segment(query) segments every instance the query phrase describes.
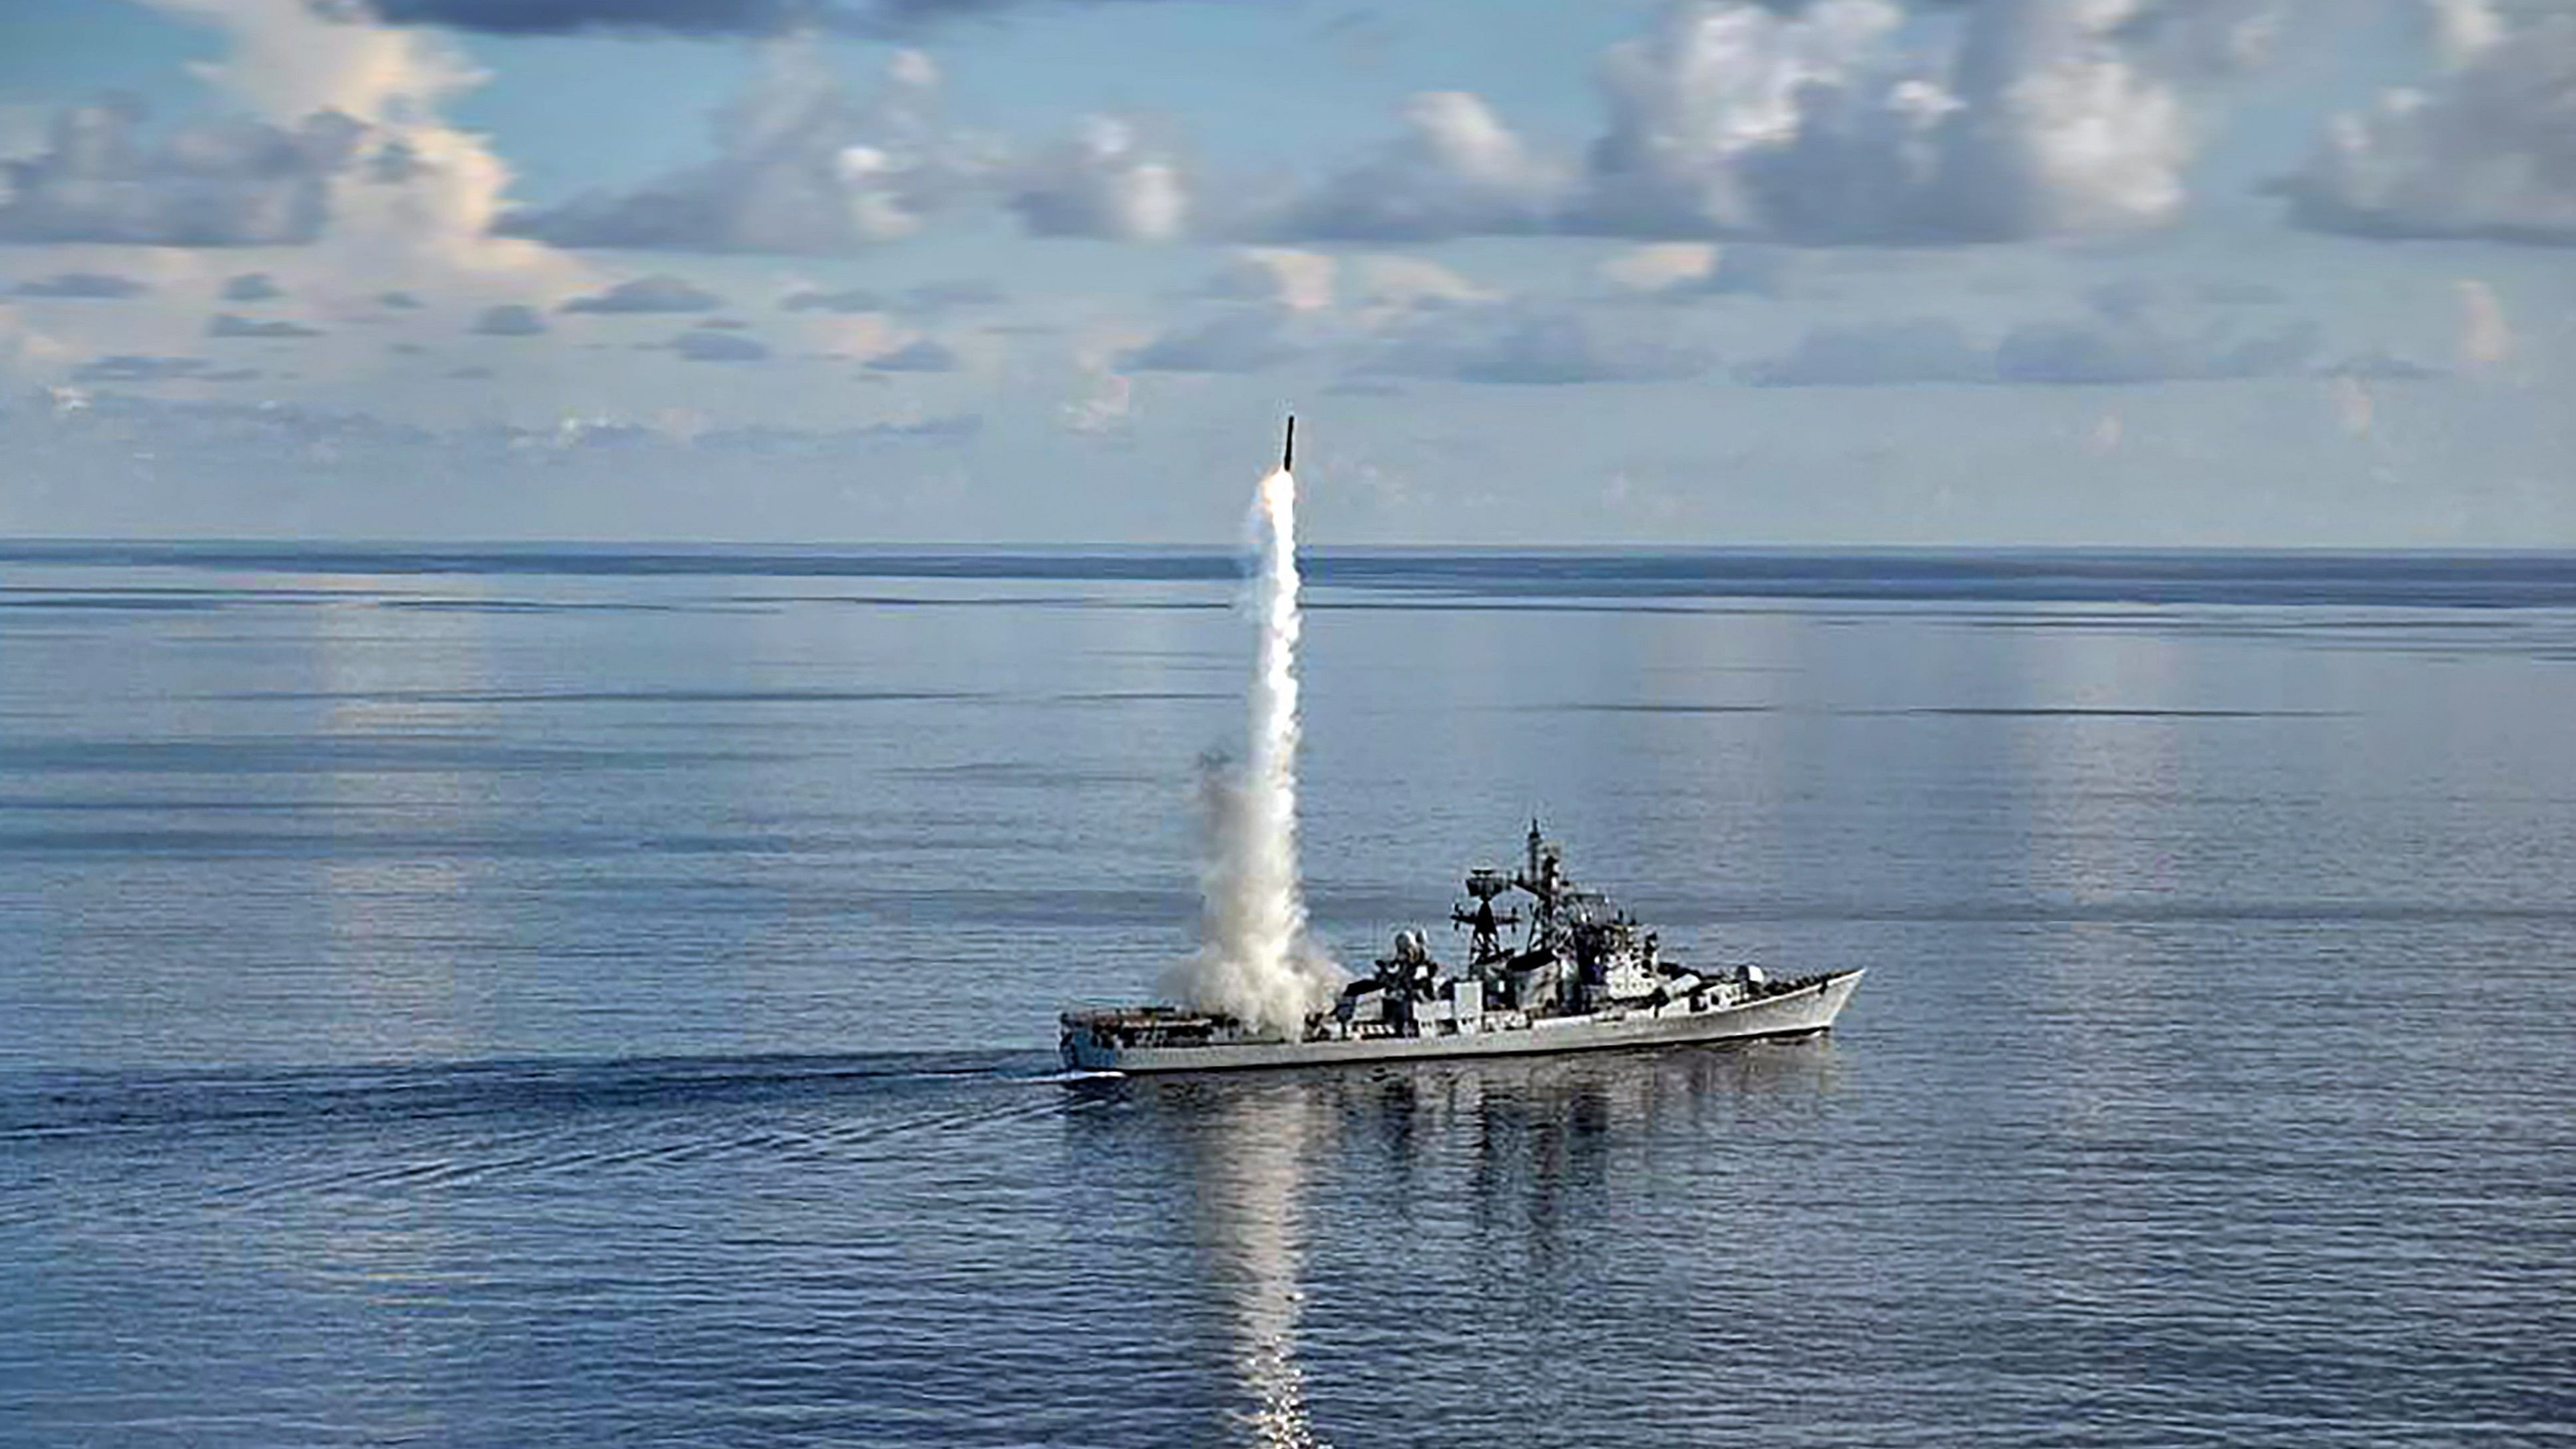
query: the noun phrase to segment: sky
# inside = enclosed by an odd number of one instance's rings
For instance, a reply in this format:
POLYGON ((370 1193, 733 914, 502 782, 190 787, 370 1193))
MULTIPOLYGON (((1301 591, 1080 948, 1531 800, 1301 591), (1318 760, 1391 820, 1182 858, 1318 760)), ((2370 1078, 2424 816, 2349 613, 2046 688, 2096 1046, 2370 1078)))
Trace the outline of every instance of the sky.
POLYGON ((1308 539, 1332 544, 2576 548, 2576 0, 755 0, 9 0, 0 6, 0 532, 16 536, 1089 544, 1230 542, 1289 410, 1296 410, 1308 539))

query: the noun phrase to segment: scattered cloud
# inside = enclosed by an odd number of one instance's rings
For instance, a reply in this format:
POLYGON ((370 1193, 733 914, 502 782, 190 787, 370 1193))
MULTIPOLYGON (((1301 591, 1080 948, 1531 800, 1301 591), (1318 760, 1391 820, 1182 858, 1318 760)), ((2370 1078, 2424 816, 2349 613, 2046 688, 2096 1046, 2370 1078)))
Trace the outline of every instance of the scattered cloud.
POLYGON ((219 56, 190 68, 240 113, 153 128, 138 104, 114 100, 63 108, 34 152, 0 165, 0 242, 299 248, 293 274, 331 278, 347 286, 421 278, 468 284, 497 273, 563 279, 577 270, 529 244, 492 238, 489 227, 510 174, 480 137, 449 126, 439 116, 445 102, 483 79, 443 38, 370 24, 349 7, 298 0, 145 0, 153 9, 222 31, 226 44, 219 56))
POLYGON ((424 305, 416 294, 402 290, 393 290, 378 293, 375 299, 379 305, 396 310, 418 310, 424 305))
POLYGON ((2195 290, 2199 300, 2210 305, 2225 306, 2251 306, 2276 305, 2289 300, 2285 289, 2270 284, 2244 280, 2212 280, 2200 284, 2195 290))
MULTIPOLYGON (((108 534, 150 526, 171 534, 215 534, 297 501, 325 515, 314 536, 440 536, 462 518, 522 536, 559 537, 597 517, 602 495, 612 496, 626 525, 670 536, 722 536, 751 498, 850 508, 844 489, 854 452, 892 464, 970 443, 983 427, 979 413, 896 414, 825 429, 772 426, 707 427, 702 419, 671 417, 648 426, 617 417, 570 416, 534 427, 484 422, 434 427, 254 396, 237 401, 157 396, 153 387, 68 386, 0 398, 0 448, 93 506, 91 530, 108 534), (777 462, 750 475, 711 473, 710 465, 739 459, 777 462), (659 512, 677 498, 705 505, 677 515, 659 512)), ((899 492, 870 521, 899 530, 910 515, 910 495, 899 492)))
POLYGON ((2460 279, 2455 285, 2460 307, 2459 330, 2456 350, 2461 370, 2473 373, 2490 371, 2510 361, 2515 349, 2515 334, 2502 302, 2491 285, 2478 279, 2460 279))
POLYGON ((771 356, 770 349, 757 339, 740 333, 725 331, 693 330, 677 336, 669 345, 671 350, 688 361, 733 363, 764 361, 771 356))
POLYGON ((1146 242, 1170 241, 1181 235, 1190 217, 1190 191, 1184 167, 1176 152, 1130 121, 1096 115, 1085 119, 1075 137, 1060 148, 1019 168, 1008 201, 1034 235, 1146 242))
POLYGON ((2074 321, 2024 324, 2007 332, 1993 353, 1995 380, 2002 383, 2113 385, 2285 375, 2300 371, 2316 352, 2320 332, 2314 323, 2297 323, 2244 339, 2168 334, 2140 318, 2105 316, 2074 321))
POLYGON ((908 289, 904 295, 905 309, 918 312, 927 312, 999 305, 1009 300, 1008 294, 995 283, 978 279, 952 279, 927 283, 908 289))
POLYGON ((1635 295, 1670 300, 1736 295, 1777 296, 1793 268, 1792 252, 1782 247, 1751 243, 1717 244, 1681 242, 1640 245, 1608 260, 1601 266, 1601 276, 1615 288, 1635 295))
POLYGON ((593 192, 555 207, 516 212, 504 220, 505 231, 567 247, 800 254, 841 254, 910 235, 988 165, 971 140, 950 133, 939 118, 940 72, 927 56, 912 50, 896 54, 875 93, 864 98, 845 86, 809 39, 770 46, 751 88, 720 112, 715 121, 716 158, 623 193, 593 192))
POLYGON ((2375 396, 2364 378, 2351 375, 2338 375, 2329 381, 2329 392, 2339 425, 2347 435, 2356 438, 2368 438, 2375 432, 2376 414, 2375 396))
POLYGON ((1265 370, 1296 358, 1300 349, 1288 334, 1280 314, 1269 310, 1233 309, 1202 323, 1173 329, 1121 355, 1118 366, 1127 371, 1194 373, 1251 373, 1265 370))
POLYGON ((1571 167, 1533 152, 1478 96, 1463 92, 1427 92, 1410 98, 1403 113, 1405 132, 1374 155, 1305 191, 1257 229, 1283 239, 1425 241, 1472 235, 1525 234, 1549 230, 1571 186, 1571 167))
POLYGON ((934 339, 920 338, 892 351, 870 359, 866 365, 872 370, 881 372, 942 373, 956 371, 960 365, 960 359, 954 350, 934 339))
MULTIPOLYGON (((970 441, 983 431, 984 419, 979 413, 962 413, 918 418, 889 420, 832 429, 799 429, 759 426, 707 430, 692 437, 688 445, 697 452, 745 453, 776 457, 808 457, 828 460, 848 444, 895 440, 947 443, 970 441)), ((650 444, 658 437, 646 431, 640 441, 650 444)))
POLYGON ((1360 258, 1355 265, 1359 275, 1358 294, 1368 308, 1401 310, 1500 301, 1500 294, 1472 281, 1446 266, 1420 257, 1400 255, 1373 255, 1360 258))
POLYGON ((836 14, 851 14, 874 7, 826 0, 358 0, 354 8, 367 17, 392 25, 427 25, 498 34, 555 35, 589 32, 670 34, 708 37, 773 35, 824 22, 836 14))
POLYGON ((1103 365, 1085 367, 1083 391, 1059 405, 1059 420, 1066 430, 1086 436, 1103 437, 1118 433, 1129 425, 1136 413, 1133 379, 1103 365))
POLYGON ((1336 259, 1323 253, 1282 248, 1241 248, 1200 286, 1200 295, 1219 300, 1247 302, 1307 312, 1330 308, 1335 298, 1336 259))
POLYGON ((2335 378, 2391 382, 2418 382, 2453 376, 2449 370, 2383 350, 2373 350, 2343 358, 2322 369, 2325 375, 2335 378))
POLYGON ((1608 125, 1577 165, 1526 145, 1478 95, 1430 92, 1408 102, 1402 134, 1374 154, 1271 207, 1253 229, 1282 238, 1409 240, 1556 232, 1673 240, 1763 239, 1804 244, 1948 244, 2129 231, 2173 221, 2187 197, 2183 173, 2202 139, 2185 90, 2192 79, 2259 60, 2267 0, 2004 0, 1928 5, 1918 18, 1894 0, 1674 0, 1646 35, 1611 48, 1601 64, 1608 125))
POLYGON ((1707 360, 1695 349, 1655 336, 1613 332, 1583 313, 1509 302, 1472 305, 1446 305, 1416 310, 1382 331, 1367 344, 1359 369, 1363 374, 1420 377, 1489 384, 1547 385, 1678 380, 1702 371, 1707 360))
POLYGON ((882 294, 863 288, 825 291, 808 288, 792 293, 780 301, 781 309, 789 311, 820 311, 849 314, 889 311, 889 301, 882 294))
POLYGON ((722 298, 681 278, 666 274, 655 274, 618 284, 600 293, 575 298, 562 304, 557 310, 567 313, 615 314, 660 314, 710 311, 723 305, 722 298))
POLYGON ((1864 386, 1922 383, 1967 383, 1993 380, 1992 354, 1971 344, 1957 324, 1937 319, 1911 319, 1891 322, 1820 326, 1809 331, 1787 353, 1746 367, 1743 379, 1763 387, 1864 386))
POLYGON ((981 414, 962 413, 904 421, 879 422, 841 431, 841 435, 859 438, 898 438, 955 441, 970 439, 982 432, 984 420, 981 414))
POLYGON ((2160 327, 2143 312, 2098 308, 2089 317, 2027 323, 2010 328, 1991 346, 1974 343, 1957 324, 1936 318, 1815 327, 1787 352, 1741 369, 1743 381, 1773 387, 1953 384, 2107 386, 2307 374, 2318 351, 2319 329, 2312 323, 2298 322, 2246 337, 2219 330, 2182 334, 2160 327))
POLYGON ((914 35, 949 19, 982 19, 1027 0, 347 0, 347 8, 389 24, 437 26, 506 35, 559 35, 587 33, 729 37, 781 36, 819 30, 882 38, 914 35))
POLYGON ((219 292, 221 300, 236 303, 255 303, 279 299, 286 293, 268 273, 255 273, 236 275, 227 280, 219 292))
POLYGON ((48 277, 22 282, 12 290, 14 295, 30 298, 64 300, 122 300, 144 295, 152 290, 148 284, 120 275, 92 272, 64 272, 48 277))
POLYGON ((123 101, 70 106, 54 116, 44 151, 0 165, 0 243, 113 243, 205 247, 300 245, 316 239, 327 215, 331 188, 360 158, 367 127, 346 115, 322 112, 285 126, 244 118, 191 122, 147 142, 143 108, 123 101))
POLYGON ((2314 229, 2375 238, 2469 237, 2531 244, 2576 245, 2576 14, 2540 12, 2517 26, 2485 0, 2445 0, 2429 7, 2448 71, 2427 88, 2391 89, 2370 112, 2338 115, 2301 170, 2275 184, 2296 224, 2314 229))
POLYGON ((1677 4, 1649 36, 1614 48, 1604 64, 1612 120, 1593 157, 1568 229, 1648 236, 1768 237, 1807 243, 1946 243, 2123 230, 2171 221, 2185 198, 2181 172, 2196 144, 2180 93, 2140 41, 2142 23, 2168 9, 2149 0, 1997 0, 1962 8, 1947 47, 1923 52, 1904 43, 1905 13, 1889 0, 1825 0, 1790 11, 1740 0, 1677 4))
POLYGON ((257 370, 219 368, 204 358, 181 356, 113 355, 92 359, 73 370, 69 380, 77 384, 122 383, 153 383, 175 381, 225 382, 255 379, 261 375, 257 370))
POLYGON ((1680 286, 1705 280, 1715 271, 1721 249, 1706 242, 1669 242, 1640 245, 1626 249, 1604 260, 1597 269, 1603 280, 1621 291, 1660 294, 1680 286))
POLYGON ((320 330, 299 322, 283 319, 253 319, 230 313, 220 313, 211 318, 206 329, 206 336, 222 339, 283 340, 314 338, 323 335, 320 330))
POLYGON ((540 335, 548 330, 543 315, 534 308, 524 304, 498 304, 486 308, 477 317, 468 330, 474 334, 501 337, 526 337, 540 335))

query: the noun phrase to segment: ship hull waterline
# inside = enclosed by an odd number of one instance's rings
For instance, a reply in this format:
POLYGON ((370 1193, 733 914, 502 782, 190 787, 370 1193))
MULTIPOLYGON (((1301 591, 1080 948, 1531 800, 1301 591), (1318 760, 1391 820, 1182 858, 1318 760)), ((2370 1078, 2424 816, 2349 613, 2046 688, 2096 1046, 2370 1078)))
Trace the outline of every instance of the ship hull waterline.
POLYGON ((1692 1012, 1631 1011, 1613 1020, 1596 1015, 1536 1019, 1524 1027, 1424 1036, 1377 1036, 1333 1040, 1228 1042, 1176 1047, 1110 1045, 1073 1033, 1063 1043, 1064 1064, 1075 1071, 1139 1074, 1266 1069, 1378 1062, 1557 1054, 1808 1036, 1829 1031, 1865 972, 1858 969, 1830 974, 1814 986, 1729 1007, 1692 1012))

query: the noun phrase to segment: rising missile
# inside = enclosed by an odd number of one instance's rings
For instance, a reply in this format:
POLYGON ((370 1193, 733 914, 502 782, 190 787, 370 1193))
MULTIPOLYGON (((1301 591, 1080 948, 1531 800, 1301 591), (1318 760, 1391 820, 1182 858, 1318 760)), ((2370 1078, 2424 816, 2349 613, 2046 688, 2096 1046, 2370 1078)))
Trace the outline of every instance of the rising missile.
POLYGON ((1293 472, 1293 454, 1295 418, 1292 414, 1287 416, 1282 459, 1280 467, 1282 471, 1293 472))

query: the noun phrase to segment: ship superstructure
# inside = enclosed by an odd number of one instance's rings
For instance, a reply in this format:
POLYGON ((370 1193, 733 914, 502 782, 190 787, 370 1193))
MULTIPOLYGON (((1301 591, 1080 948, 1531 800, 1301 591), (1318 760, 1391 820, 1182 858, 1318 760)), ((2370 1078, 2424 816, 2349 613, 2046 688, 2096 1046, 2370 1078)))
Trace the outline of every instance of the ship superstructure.
POLYGON ((1864 973, 1857 969, 1781 980, 1750 964, 1703 972, 1664 958, 1659 939, 1602 893, 1577 886, 1565 871, 1563 852, 1533 820, 1517 870, 1471 869, 1450 920, 1467 937, 1464 964, 1454 970, 1437 962, 1421 929, 1401 929, 1370 975, 1349 983, 1329 1010, 1312 1013, 1297 1034, 1261 1029, 1229 1016, 1165 1006, 1067 1012, 1061 1019, 1061 1049, 1068 1068, 1135 1072, 1205 1070, 1409 1058, 1537 1053, 1812 1034, 1829 1029, 1864 973))

